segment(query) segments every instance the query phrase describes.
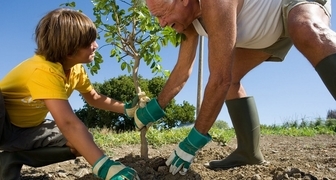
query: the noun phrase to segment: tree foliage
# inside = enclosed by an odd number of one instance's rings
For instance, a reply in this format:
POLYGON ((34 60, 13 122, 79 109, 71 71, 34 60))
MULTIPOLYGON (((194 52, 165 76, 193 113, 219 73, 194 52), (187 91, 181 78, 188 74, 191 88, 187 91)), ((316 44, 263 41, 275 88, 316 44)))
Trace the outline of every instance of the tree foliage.
POLYGON ((228 123, 223 120, 216 120, 213 126, 212 127, 212 128, 225 129, 229 129, 230 128, 228 124, 228 123))
MULTIPOLYGON (((74 111, 76 114, 89 128, 98 127, 102 127, 113 128, 118 131, 120 130, 124 131, 135 130, 134 122, 132 119, 128 119, 124 114, 121 114, 103 110, 100 110, 92 107, 84 101, 84 107, 74 111)), ((195 107, 187 102, 185 101, 181 104, 177 104, 175 100, 172 100, 166 108, 166 116, 164 117, 153 125, 154 128, 166 129, 176 127, 182 123, 191 123, 195 121, 195 107)), ((132 77, 123 75, 116 78, 111 79, 102 83, 94 83, 94 86, 97 92, 108 96, 120 101, 127 102, 131 101, 134 97, 136 93, 135 92, 133 85, 132 77)), ((165 79, 161 77, 156 77, 150 80, 145 79, 140 76, 139 79, 140 88, 149 93, 146 94, 151 98, 155 98, 161 90, 165 83, 165 79)))
POLYGON ((336 119, 336 110, 330 110, 332 109, 328 110, 327 115, 327 119, 336 119))

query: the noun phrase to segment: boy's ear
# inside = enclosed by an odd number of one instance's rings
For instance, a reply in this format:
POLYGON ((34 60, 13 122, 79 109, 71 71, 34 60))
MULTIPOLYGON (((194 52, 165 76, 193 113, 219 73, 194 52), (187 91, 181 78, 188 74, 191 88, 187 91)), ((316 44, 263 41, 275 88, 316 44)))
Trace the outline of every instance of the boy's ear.
POLYGON ((66 57, 66 59, 72 59, 76 53, 74 52, 75 53, 68 54, 66 57))
POLYGON ((67 55, 66 58, 67 60, 71 60, 73 56, 74 55, 67 55))
POLYGON ((181 0, 183 4, 183 6, 187 6, 189 4, 189 0, 181 0))

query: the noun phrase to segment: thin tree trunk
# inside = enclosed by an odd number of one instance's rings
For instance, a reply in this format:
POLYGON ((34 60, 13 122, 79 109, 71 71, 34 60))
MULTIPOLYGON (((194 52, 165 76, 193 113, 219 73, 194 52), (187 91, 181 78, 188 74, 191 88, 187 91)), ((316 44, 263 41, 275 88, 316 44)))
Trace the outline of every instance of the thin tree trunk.
MULTIPOLYGON (((146 137, 147 129, 148 129, 146 126, 142 128, 140 132, 141 146, 141 157, 146 158, 147 160, 148 156, 148 142, 146 137)), ((138 76, 138 70, 140 62, 140 57, 136 57, 134 58, 135 62, 133 69, 133 79, 137 95, 138 94, 141 92, 141 89, 139 85, 138 76)))

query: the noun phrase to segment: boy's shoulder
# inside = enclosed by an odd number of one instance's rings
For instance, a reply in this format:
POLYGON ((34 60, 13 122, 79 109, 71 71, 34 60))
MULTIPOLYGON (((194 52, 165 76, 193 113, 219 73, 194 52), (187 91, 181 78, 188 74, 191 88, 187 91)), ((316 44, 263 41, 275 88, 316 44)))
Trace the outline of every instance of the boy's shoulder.
POLYGON ((27 67, 27 68, 29 67, 33 69, 37 69, 45 71, 52 73, 54 73, 59 74, 59 73, 63 74, 63 67, 60 63, 56 63, 49 61, 47 61, 43 56, 37 55, 35 55, 30 58, 27 59, 21 63, 21 66, 27 67))

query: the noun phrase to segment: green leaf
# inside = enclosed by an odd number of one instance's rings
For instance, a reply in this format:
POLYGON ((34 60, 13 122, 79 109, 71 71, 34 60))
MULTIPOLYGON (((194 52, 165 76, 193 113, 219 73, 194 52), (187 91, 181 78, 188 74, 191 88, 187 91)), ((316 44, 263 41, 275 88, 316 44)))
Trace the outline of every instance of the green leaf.
POLYGON ((112 49, 110 53, 110 57, 114 57, 116 54, 116 50, 114 49, 112 49))
POLYGON ((121 70, 124 70, 126 68, 127 64, 126 62, 122 62, 121 66, 121 70))
POLYGON ((128 63, 127 66, 128 73, 131 73, 132 72, 132 68, 128 63))
POLYGON ((153 62, 150 68, 153 69, 155 67, 156 63, 154 62, 153 62))

